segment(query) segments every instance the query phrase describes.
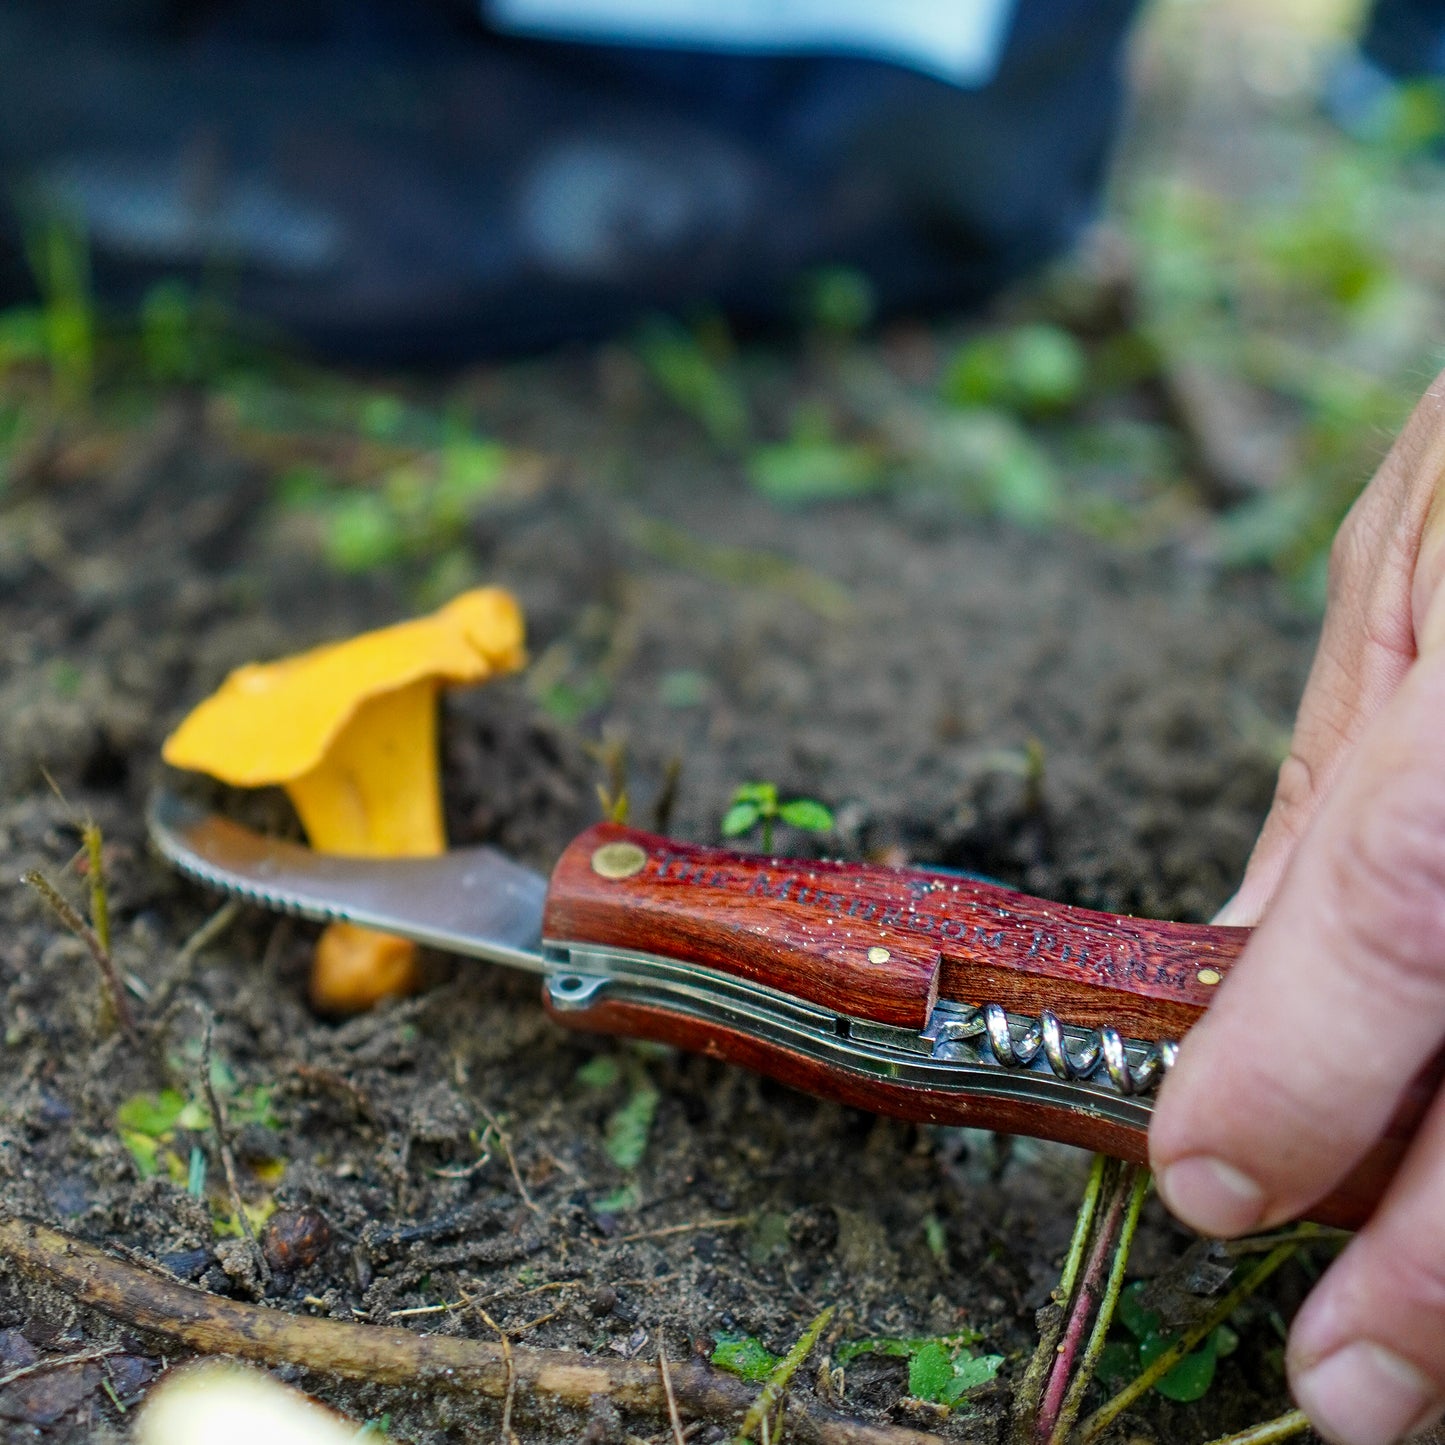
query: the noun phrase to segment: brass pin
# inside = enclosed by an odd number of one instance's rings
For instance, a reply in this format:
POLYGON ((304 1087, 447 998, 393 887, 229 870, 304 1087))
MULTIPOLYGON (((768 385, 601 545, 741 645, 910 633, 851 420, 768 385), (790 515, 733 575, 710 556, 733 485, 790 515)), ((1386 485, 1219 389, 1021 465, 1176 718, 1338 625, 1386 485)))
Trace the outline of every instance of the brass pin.
POLYGON ((609 880, 621 880, 635 876, 647 865, 647 855, 643 848, 633 842, 618 841, 600 845, 591 856, 591 869, 598 875, 609 880))
POLYGON ((868 961, 873 964, 880 964, 888 962, 891 957, 891 952, 885 947, 876 945, 869 948, 867 956, 868 961))
POLYGON ((1199 969, 1195 977, 1201 985, 1212 986, 1219 984, 1222 980, 1222 974, 1216 969, 1209 967, 1199 969))

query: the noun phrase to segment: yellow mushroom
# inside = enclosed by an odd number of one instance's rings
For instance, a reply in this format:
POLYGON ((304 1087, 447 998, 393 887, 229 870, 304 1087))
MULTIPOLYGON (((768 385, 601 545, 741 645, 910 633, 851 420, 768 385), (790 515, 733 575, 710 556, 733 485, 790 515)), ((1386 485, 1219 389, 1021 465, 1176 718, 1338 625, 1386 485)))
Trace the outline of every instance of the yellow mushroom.
MULTIPOLYGON (((523 665, 523 619, 514 597, 499 588, 467 591, 438 612, 268 664, 249 664, 232 672, 218 691, 195 708, 163 745, 163 758, 174 767, 203 772, 235 786, 283 785, 295 806, 311 843, 320 851, 358 856, 414 856, 440 853, 446 846, 439 780, 436 715, 438 690, 445 683, 476 683, 523 665)), ((338 922, 329 926, 318 941, 311 983, 312 1003, 325 1012, 351 1012, 416 986, 416 948, 402 939, 338 922)))

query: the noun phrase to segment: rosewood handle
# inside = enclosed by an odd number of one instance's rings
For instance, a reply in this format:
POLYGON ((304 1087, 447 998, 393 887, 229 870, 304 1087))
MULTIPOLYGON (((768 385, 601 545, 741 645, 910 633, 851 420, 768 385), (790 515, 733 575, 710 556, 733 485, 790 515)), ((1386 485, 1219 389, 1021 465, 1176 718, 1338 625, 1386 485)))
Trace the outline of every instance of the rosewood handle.
MULTIPOLYGON (((939 996, 971 1006, 997 1002, 1011 1013, 1035 1015, 1048 1008, 1068 1024, 1115 1027, 1128 1038, 1179 1039, 1197 1019, 1249 936, 1250 930, 1143 920, 1047 902, 999 886, 919 870, 762 857, 685 844, 606 823, 584 832, 568 846, 554 871, 544 913, 545 940, 602 945, 696 963, 858 1019, 921 1030, 939 996)), ((602 997, 592 1006, 547 1011, 568 1028, 647 1038, 751 1068, 805 1092, 876 1112, 922 1122, 980 1127, 1047 1138, 1143 1163, 1147 1158, 1147 1132, 1079 1104, 901 1085, 840 1069, 739 1029, 651 1006, 602 997)), ((1351 1228, 1364 1221, 1386 1188, 1445 1072, 1439 1059, 1408 1088, 1385 1136, 1335 1191, 1307 1212, 1311 1220, 1351 1228)))
POLYGON ((689 961, 793 995, 842 1015, 921 1030, 939 996, 974 1006, 996 1002, 1012 1013, 1036 1015, 1046 1007, 1071 1025, 1116 1027, 1126 1038, 1177 1039, 1196 1021, 1247 938, 1249 930, 1142 920, 1048 902, 1004 888, 951 875, 893 867, 761 857, 679 843, 612 824, 601 824, 580 835, 566 848, 553 874, 544 915, 544 939, 607 945, 689 961))

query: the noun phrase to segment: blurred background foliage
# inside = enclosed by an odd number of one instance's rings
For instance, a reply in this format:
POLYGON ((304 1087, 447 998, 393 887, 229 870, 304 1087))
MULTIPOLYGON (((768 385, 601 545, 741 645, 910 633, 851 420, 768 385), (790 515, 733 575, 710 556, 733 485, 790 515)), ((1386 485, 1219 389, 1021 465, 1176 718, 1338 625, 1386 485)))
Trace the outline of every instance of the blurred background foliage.
MULTIPOLYGON (((1445 356, 1445 96, 1429 86, 1406 91, 1348 135, 1323 105, 1330 73, 1361 17, 1353 0, 1295 0, 1260 8, 1239 0, 1158 0, 1147 12, 1134 48, 1135 100, 1104 217, 1075 256, 1001 299, 985 318, 874 323, 867 279, 843 269, 822 270, 799 285, 797 334, 739 342, 717 316, 657 320, 600 354, 603 402, 645 394, 778 507, 780 535, 799 508, 862 499, 999 516, 1021 526, 1073 528, 1137 547, 1176 547, 1206 566, 1272 568, 1311 605, 1322 602, 1327 546, 1337 524, 1445 356)), ((391 569, 426 603, 468 583, 470 537, 482 518, 589 458, 522 453, 489 426, 474 377, 367 377, 301 360, 227 314, 222 290, 172 281, 154 289, 136 317, 101 316, 91 298, 85 237, 53 216, 33 223, 27 249, 40 300, 0 312, 0 500, 12 517, 10 545, 25 545, 24 502, 39 477, 118 454, 172 396, 204 399, 208 420, 271 476, 277 529, 343 574, 391 569)))

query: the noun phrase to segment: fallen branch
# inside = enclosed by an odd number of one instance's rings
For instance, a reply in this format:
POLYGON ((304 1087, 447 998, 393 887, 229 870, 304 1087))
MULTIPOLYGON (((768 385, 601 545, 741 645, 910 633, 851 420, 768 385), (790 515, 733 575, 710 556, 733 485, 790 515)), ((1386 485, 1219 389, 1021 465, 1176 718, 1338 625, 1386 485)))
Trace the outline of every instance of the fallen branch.
MULTIPOLYGON (((0 1263, 120 1322, 201 1354, 224 1354, 272 1365, 286 1364, 317 1373, 386 1385, 467 1391, 503 1401, 511 1378, 517 1401, 546 1402, 586 1410, 593 1395, 603 1395, 620 1409, 666 1417, 668 1404, 655 1362, 598 1360, 575 1352, 512 1346, 510 1371, 501 1345, 450 1336, 419 1335, 402 1328, 366 1325, 298 1315, 226 1299, 162 1278, 45 1226, 14 1219, 0 1219, 0 1263)), ((813 1402, 790 1397, 784 1411, 792 1440, 817 1445, 944 1445, 939 1436, 898 1426, 865 1423, 837 1415, 813 1402)), ((687 1414, 716 1421, 738 1420, 756 1403, 756 1392, 741 1380, 696 1362, 674 1365, 669 1372, 677 1407, 687 1414)))

